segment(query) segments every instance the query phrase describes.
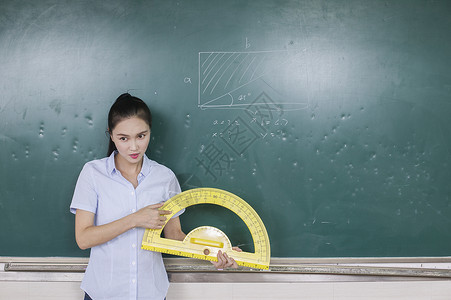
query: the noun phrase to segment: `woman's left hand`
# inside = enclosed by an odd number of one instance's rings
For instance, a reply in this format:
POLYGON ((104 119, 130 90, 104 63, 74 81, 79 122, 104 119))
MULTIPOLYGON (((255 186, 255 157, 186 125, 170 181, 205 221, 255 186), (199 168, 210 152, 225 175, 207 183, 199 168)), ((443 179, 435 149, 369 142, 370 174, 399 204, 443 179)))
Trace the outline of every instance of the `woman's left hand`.
MULTIPOLYGON (((223 253, 220 249, 217 255, 218 262, 211 261, 211 262, 215 267, 216 269, 221 270, 227 268, 238 268, 238 265, 235 260, 227 255, 227 253, 223 253)), ((238 247, 234 247, 231 249, 238 252, 242 252, 242 250, 238 247)))

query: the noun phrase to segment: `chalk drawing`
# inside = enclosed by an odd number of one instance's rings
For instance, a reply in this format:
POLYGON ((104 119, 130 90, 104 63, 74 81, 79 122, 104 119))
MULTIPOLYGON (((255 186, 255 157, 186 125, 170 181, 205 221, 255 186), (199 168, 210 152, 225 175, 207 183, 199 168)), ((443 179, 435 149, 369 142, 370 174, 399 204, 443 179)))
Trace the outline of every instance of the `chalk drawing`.
POLYGON ((305 61, 303 52, 283 51, 260 51, 238 52, 199 52, 199 68, 198 107, 202 109, 248 109, 249 105, 256 106, 268 106, 265 97, 261 97, 262 92, 273 99, 272 105, 279 110, 296 110, 308 108, 308 99, 302 99, 301 93, 295 93, 301 84, 295 80, 300 76, 292 76, 293 65, 297 66, 295 73, 305 72, 303 65, 305 61))

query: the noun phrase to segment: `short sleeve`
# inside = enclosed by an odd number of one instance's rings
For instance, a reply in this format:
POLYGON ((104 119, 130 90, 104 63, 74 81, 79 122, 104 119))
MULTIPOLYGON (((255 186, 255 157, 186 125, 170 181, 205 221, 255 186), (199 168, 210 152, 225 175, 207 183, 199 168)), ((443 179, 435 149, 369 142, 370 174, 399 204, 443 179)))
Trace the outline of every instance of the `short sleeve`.
MULTIPOLYGON (((179 183, 175 175, 173 174, 172 178, 169 182, 168 187, 168 194, 167 198, 168 200, 178 194, 181 193, 181 188, 179 183)), ((186 209, 182 209, 182 210, 176 213, 173 217, 174 218, 180 216, 185 210, 186 209)))
POLYGON ((89 164, 85 164, 78 178, 72 200, 70 207, 71 213, 75 214, 77 209, 85 210, 96 214, 97 208, 97 194, 92 174, 92 168, 89 164))

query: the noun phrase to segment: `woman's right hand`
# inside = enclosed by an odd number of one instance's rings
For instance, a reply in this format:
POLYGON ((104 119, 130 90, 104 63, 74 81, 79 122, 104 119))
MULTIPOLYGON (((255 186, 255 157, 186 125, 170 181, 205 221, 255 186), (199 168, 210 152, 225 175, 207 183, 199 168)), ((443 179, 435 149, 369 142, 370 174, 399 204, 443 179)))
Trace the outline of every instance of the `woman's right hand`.
POLYGON ((158 204, 150 205, 143 208, 136 212, 125 217, 103 225, 94 225, 95 214, 91 212, 77 209, 75 220, 75 233, 77 243, 81 249, 87 249, 104 243, 109 241, 123 233, 133 228, 140 227, 154 229, 162 229, 166 222, 166 215, 171 214, 171 211, 163 210, 158 210, 163 206, 162 202, 158 204))
POLYGON ((163 206, 163 202, 158 204, 150 205, 143 208, 134 213, 135 227, 139 227, 153 229, 162 229, 165 224, 167 219, 166 215, 173 213, 167 210, 158 210, 163 206))

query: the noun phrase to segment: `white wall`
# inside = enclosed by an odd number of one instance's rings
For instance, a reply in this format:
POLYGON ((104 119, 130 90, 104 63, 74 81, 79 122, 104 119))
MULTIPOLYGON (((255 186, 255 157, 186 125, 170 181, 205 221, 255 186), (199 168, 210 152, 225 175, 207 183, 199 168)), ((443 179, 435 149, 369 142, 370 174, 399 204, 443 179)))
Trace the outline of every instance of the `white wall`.
MULTIPOLYGON (((350 300, 354 299, 381 300, 451 300, 451 281, 402 281, 400 282, 317 282, 295 283, 186 283, 171 283, 167 298, 169 300, 241 300, 264 299, 297 300, 301 299, 316 300, 350 300)), ((0 300, 42 300, 46 299, 83 300, 83 293, 79 288, 80 282, 0 282, 0 300)))

